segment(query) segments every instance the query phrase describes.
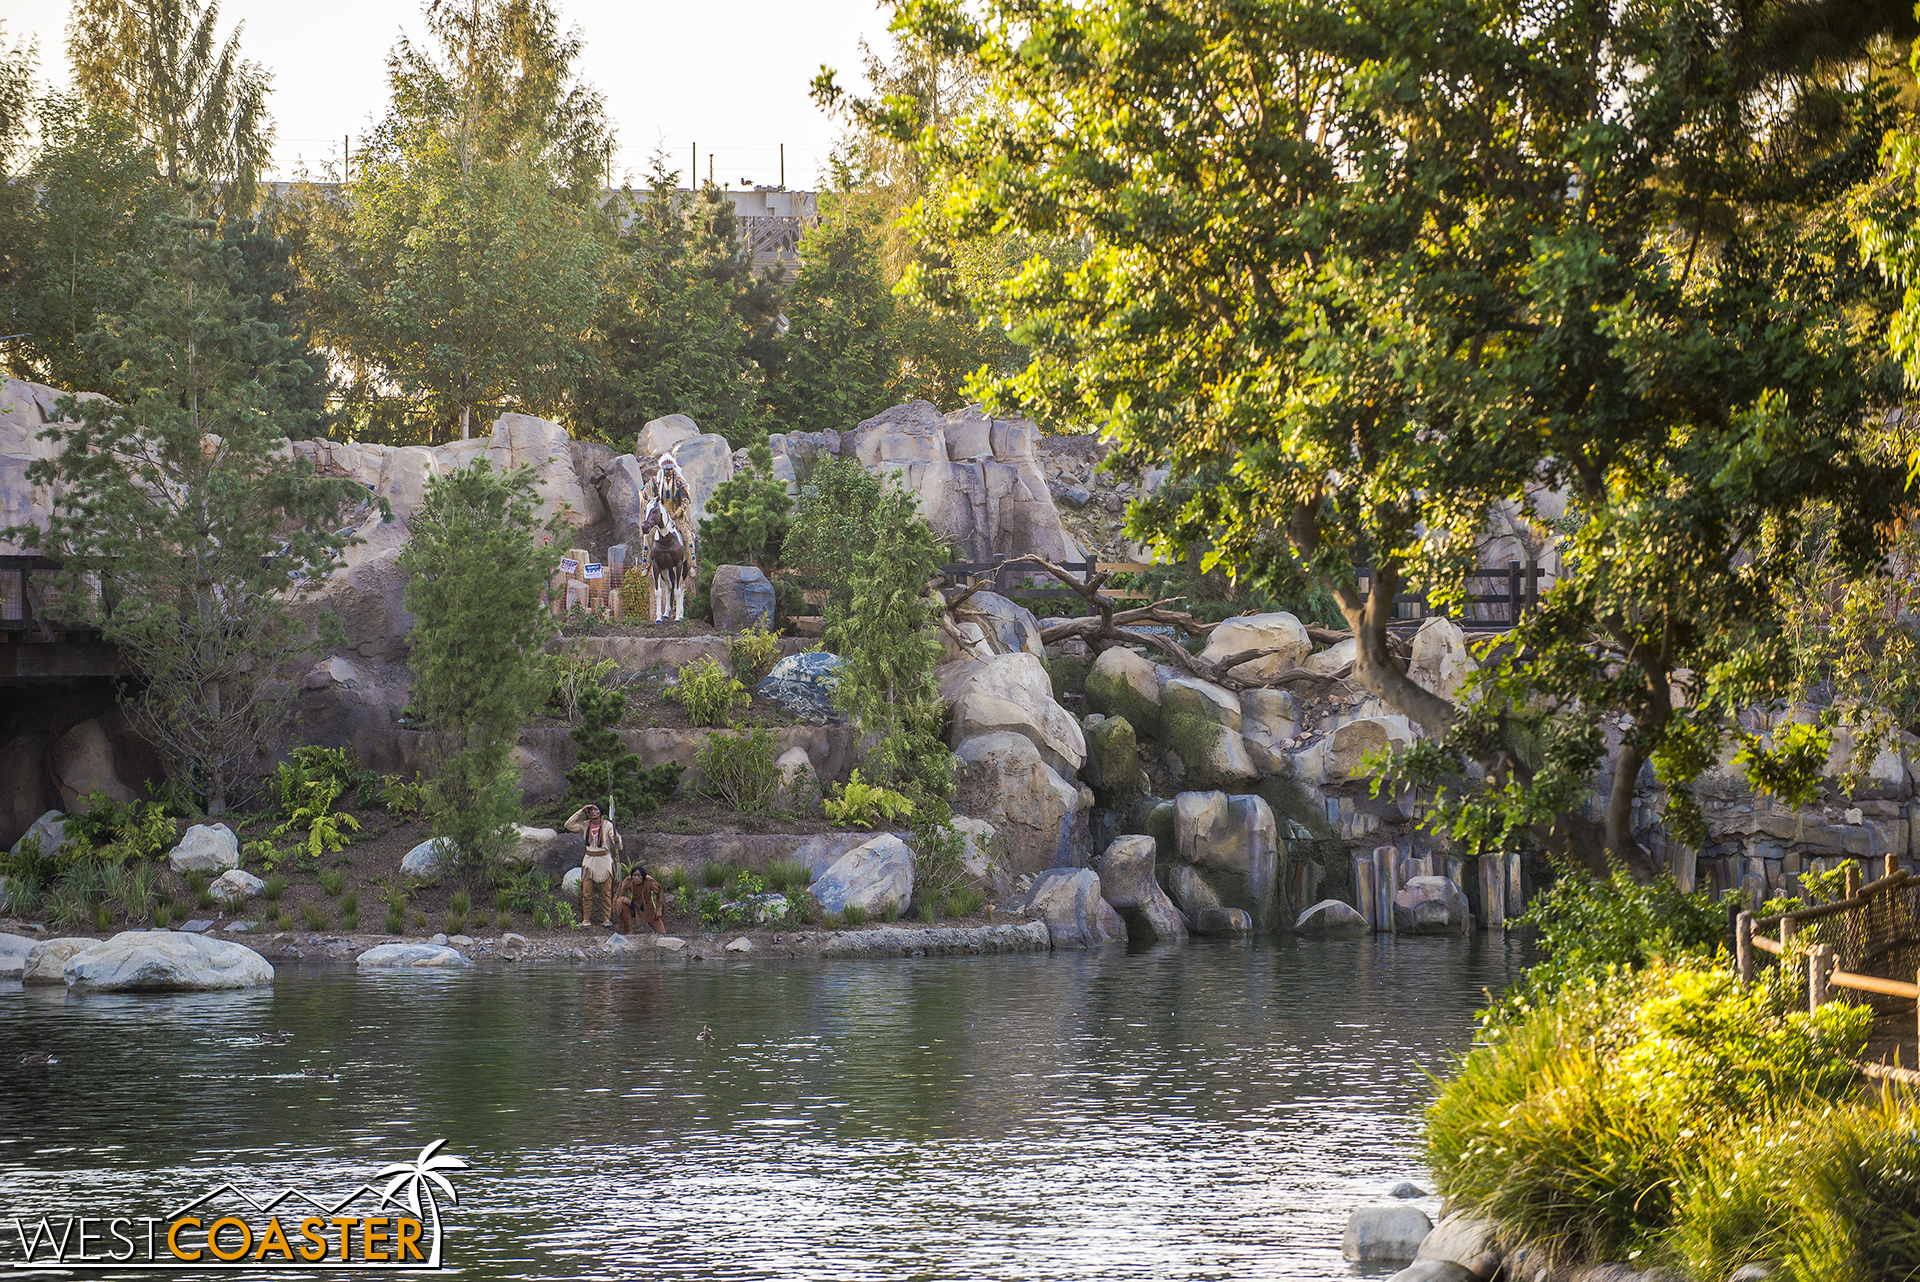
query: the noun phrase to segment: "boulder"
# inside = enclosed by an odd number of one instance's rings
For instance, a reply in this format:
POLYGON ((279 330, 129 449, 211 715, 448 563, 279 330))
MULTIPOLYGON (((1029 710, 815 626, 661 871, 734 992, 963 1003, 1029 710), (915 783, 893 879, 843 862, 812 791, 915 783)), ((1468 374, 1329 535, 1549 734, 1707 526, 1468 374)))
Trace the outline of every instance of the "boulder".
POLYGON ((1260 680, 1275 677, 1302 663, 1313 647, 1302 622, 1289 612, 1275 612, 1228 619, 1217 625, 1209 635, 1200 658, 1215 663, 1233 654, 1256 649, 1275 649, 1275 653, 1240 664, 1230 674, 1245 680, 1260 680))
POLYGON ((62 967, 65 980, 71 992, 162 991, 204 991, 253 987, 273 983, 274 969, 260 954, 237 943, 174 931, 126 931, 75 954, 62 967))
POLYGON ((717 434, 707 433, 675 445, 673 452, 677 465, 687 483, 691 500, 691 530, 682 531, 694 544, 697 558, 699 525, 708 513, 706 506, 719 486, 734 476, 733 452, 726 438, 717 434))
POLYGON ((1110 717, 1123 717, 1133 726, 1137 735, 1150 739, 1160 737, 1162 709, 1162 676, 1155 664, 1125 647, 1115 646, 1101 653, 1086 677, 1085 692, 1088 708, 1110 717))
POLYGON ((1100 878, 1090 868, 1056 868, 1040 873, 1021 907, 1024 914, 1046 922, 1054 950, 1095 948, 1125 939, 1125 927, 1114 910, 1100 896, 1100 878))
POLYGON ((1407 675, 1423 688, 1450 700, 1454 699, 1476 665, 1467 644, 1463 630, 1451 620, 1441 616, 1433 616, 1425 621, 1413 638, 1407 675))
POLYGON ((692 418, 683 414, 671 414, 648 421, 637 434, 634 455, 645 466, 655 465, 662 454, 672 452, 682 443, 700 437, 701 430, 692 418))
POLYGON ((561 881, 561 893, 569 898, 577 897, 584 874, 582 866, 576 865, 567 870, 561 881))
POLYGON ((1266 800, 1254 794, 1230 794, 1215 792, 1183 792, 1175 797, 1175 859, 1207 870, 1230 891, 1227 900, 1238 899, 1266 924, 1275 904, 1280 855, 1276 821, 1266 800))
POLYGON ((1242 728, 1241 702, 1238 696, 1220 686, 1194 678, 1182 677, 1166 681, 1161 689, 1161 709, 1163 718, 1170 723, 1177 718, 1188 717, 1207 722, 1237 732, 1242 728))
POLYGON ((1180 911, 1158 884, 1155 875, 1155 839, 1141 835, 1125 835, 1112 842, 1096 863, 1102 898, 1121 915, 1129 942, 1180 942, 1188 936, 1188 929, 1180 911))
POLYGON ((1029 610, 1007 597, 985 590, 973 593, 952 612, 958 626, 972 624, 979 628, 985 644, 995 655, 1024 651, 1037 657, 1044 657, 1040 620, 1029 610))
POLYGON ((1300 665, 1309 671, 1330 677, 1337 675, 1355 663, 1357 654, 1357 642, 1351 637, 1305 658, 1300 665))
POLYGON ((209 890, 216 900, 230 907, 264 891, 266 883, 260 878, 241 869, 235 868, 224 873, 211 884, 209 890))
POLYGON ((1334 732, 1293 756, 1296 777, 1309 784, 1333 784, 1367 777, 1370 772, 1364 761, 1368 755, 1384 750, 1400 750, 1415 741, 1417 733, 1410 720, 1395 713, 1358 718, 1338 727, 1334 732))
POLYGON ((21 979, 38 941, 19 935, 0 933, 0 980, 21 979))
POLYGON ((1253 767, 1263 777, 1288 775, 1292 772, 1289 755, 1291 741, 1299 730, 1299 715, 1295 700, 1285 691, 1263 688, 1244 690, 1240 696, 1242 715, 1241 728, 1244 748, 1253 767))
POLYGON ((1068 781, 1047 764, 1028 737, 1004 732, 978 736, 961 743, 955 754, 957 760, 955 810, 992 824, 1004 846, 1007 875, 1015 878, 1054 867, 1077 866, 1083 861, 1087 838, 1087 818, 1093 802, 1092 790, 1068 781))
POLYGON ((710 597, 714 626, 725 632, 741 632, 755 626, 771 629, 774 625, 775 591, 763 570, 754 566, 722 565, 717 568, 712 581, 710 597))
MULTIPOLYGON (((65 984, 64 966, 76 955, 96 945, 99 941, 89 938, 56 938, 35 943, 24 959, 24 970, 20 977, 23 984, 51 986, 65 984)), ((5 977, 4 963, 0 963, 0 979, 5 977)))
POLYGON ((522 935, 512 932, 507 932, 501 937, 498 948, 501 954, 511 959, 525 953, 530 946, 530 942, 522 935))
POLYGON ((1173 863, 1164 866, 1166 886, 1170 898, 1181 912, 1190 930, 1196 931, 1201 915, 1209 910, 1221 908, 1220 902, 1216 893, 1194 867, 1173 863))
POLYGON ((724 951, 737 954, 749 954, 756 951, 756 946, 751 938, 741 936, 731 941, 724 946, 724 951))
POLYGON ((239 865, 239 847, 236 835, 223 824, 193 825, 169 854, 169 866, 174 872, 219 874, 239 865))
POLYGON ((949 676, 942 684, 942 694, 953 702, 949 743, 956 748, 968 739, 1001 733, 1021 734, 1032 742, 1046 763, 1064 777, 1076 773, 1086 758, 1086 743, 1078 721, 1055 701, 1050 678, 1041 660, 1026 650, 997 656, 985 662, 969 661, 963 671, 941 670, 949 676))
POLYGON ((904 912, 911 902, 914 873, 913 854, 902 839, 891 834, 882 834, 845 853, 811 884, 811 892, 825 913, 841 913, 850 905, 877 916, 890 906, 904 912))
POLYGON ((869 834, 854 832, 834 832, 807 837, 796 846, 788 857, 807 867, 810 879, 817 879, 844 854, 869 840, 869 834))
POLYGON ((1450 1260, 1420 1260, 1389 1276, 1386 1282, 1485 1282, 1482 1277, 1463 1265, 1450 1260))
POLYGON ((469 967, 473 964, 469 958, 450 946, 428 942, 407 942, 376 945, 361 953, 356 959, 356 965, 363 969, 433 968, 452 968, 469 967))
POLYGON ((1138 741, 1131 723, 1123 717, 1101 717, 1085 727, 1086 754, 1082 775, 1101 804, 1120 809, 1145 791, 1146 779, 1139 762, 1138 741))
POLYGON ((64 831, 66 816, 59 810, 51 810, 42 814, 12 846, 9 853, 15 856, 19 855, 23 846, 30 837, 38 836, 41 847, 40 852, 43 857, 52 855, 64 846, 64 831))
POLYGON ((1299 933, 1356 934, 1368 933, 1370 927, 1366 919, 1357 909, 1342 901, 1326 898, 1300 913, 1294 928, 1299 933))
POLYGON ((963 837, 962 863, 971 882, 992 897, 1005 896, 1011 887, 1011 879, 1006 873, 998 856, 993 825, 984 820, 956 814, 950 824, 963 837))
POLYGON ((96 792, 104 793, 115 801, 124 803, 134 800, 136 793, 119 779, 115 767, 113 745, 98 719, 89 719, 73 726, 53 742, 48 751, 48 761, 63 807, 72 812, 80 798, 96 792))
POLYGON ((1198 913, 1193 933, 1204 936, 1230 936, 1250 933, 1253 928, 1253 919, 1246 910, 1234 907, 1217 906, 1204 909, 1198 913))
POLYGON ((452 852, 448 844, 441 838, 430 838, 410 849, 401 861, 400 872, 405 876, 424 880, 435 876, 450 859, 452 852))
POLYGON ((1260 776, 1241 734, 1242 717, 1239 698, 1221 687, 1192 678, 1175 678, 1163 684, 1161 709, 1163 737, 1172 753, 1178 758, 1186 782, 1195 787, 1242 787, 1260 776))
POLYGON ((538 864, 562 839, 557 829, 515 825, 515 842, 502 855, 503 862, 515 865, 538 864))
POLYGON ((1342 1255, 1346 1260, 1364 1262, 1413 1260, 1422 1242, 1434 1226, 1423 1211, 1405 1201, 1363 1203, 1351 1212, 1342 1240, 1342 1255))
POLYGON ((1496 1225, 1494 1221, 1455 1213, 1443 1217, 1421 1244, 1415 1257, 1417 1261, 1447 1261, 1471 1266, 1496 1247, 1496 1225))
POLYGON ((1405 887, 1394 895, 1393 907, 1395 927, 1400 933, 1433 934, 1466 933, 1471 921, 1469 906, 1463 891, 1450 878, 1439 876, 1420 876, 1408 879, 1405 887))
POLYGON ((839 670, 844 662, 840 656, 822 651, 810 651, 781 658, 756 688, 755 693, 775 702, 791 715, 810 724, 825 724, 845 720, 832 701, 839 682, 839 670))
POLYGON ((655 939, 655 947, 660 951, 668 953, 676 953, 684 951, 687 943, 682 939, 670 936, 662 936, 655 939))

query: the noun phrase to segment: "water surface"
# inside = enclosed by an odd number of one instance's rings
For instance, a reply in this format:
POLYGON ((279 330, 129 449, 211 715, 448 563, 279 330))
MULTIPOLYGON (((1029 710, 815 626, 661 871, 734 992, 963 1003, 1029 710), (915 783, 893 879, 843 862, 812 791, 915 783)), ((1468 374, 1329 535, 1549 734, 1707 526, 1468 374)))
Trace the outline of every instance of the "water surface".
POLYGON ((1457 938, 1219 943, 1106 955, 477 969, 459 974, 359 974, 345 967, 284 966, 272 991, 214 995, 68 998, 62 990, 0 988, 0 1260, 19 1259, 11 1215, 162 1214, 226 1177, 245 1189, 348 1188, 439 1137, 472 1168, 452 1175, 460 1205, 447 1209, 449 1263, 474 1278, 901 1279, 1207 1279, 1352 1277, 1337 1248, 1348 1208, 1406 1178, 1424 1184, 1415 1127, 1430 1081, 1465 1044, 1483 988, 1500 989, 1527 961, 1518 942, 1457 938), (55 1053, 53 1069, 16 1068, 20 1051, 55 1053), (283 1028, 296 1034, 287 1045, 260 1045, 256 1033, 283 1028), (334 1066, 332 1082, 301 1075, 306 1066, 334 1066))

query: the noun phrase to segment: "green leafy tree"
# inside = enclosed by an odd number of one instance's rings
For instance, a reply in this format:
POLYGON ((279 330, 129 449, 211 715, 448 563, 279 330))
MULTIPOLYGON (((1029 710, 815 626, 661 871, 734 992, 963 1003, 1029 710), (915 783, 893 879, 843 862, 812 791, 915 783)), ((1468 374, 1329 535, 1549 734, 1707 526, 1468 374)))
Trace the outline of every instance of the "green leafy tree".
POLYGON ((38 59, 38 42, 30 40, 14 43, 10 48, 5 45, 5 24, 0 21, 0 177, 13 177, 26 150, 32 120, 35 82, 34 74, 38 59))
POLYGON ((450 842, 464 862, 478 863, 506 848, 521 812, 519 781, 511 756, 519 730, 548 697, 552 686, 540 649, 555 625, 541 598, 560 557, 558 518, 541 519, 541 500, 530 467, 497 474, 483 457, 471 467, 435 477, 410 523, 410 536, 398 564, 410 576, 404 601, 417 620, 408 640, 414 678, 412 705, 426 732, 434 765, 430 813, 435 835, 450 842))
POLYGON ((129 699, 138 725, 215 813, 225 810, 269 757, 287 707, 289 664, 306 643, 288 609, 334 566, 348 536, 335 533, 343 509, 366 498, 350 481, 320 479, 285 457, 285 439, 307 430, 309 415, 284 390, 301 379, 296 352, 275 327, 260 320, 234 287, 244 268, 206 221, 177 220, 145 257, 122 260, 136 297, 123 314, 107 317, 85 343, 112 373, 108 398, 62 399, 66 421, 41 433, 60 453, 29 466, 29 481, 55 487, 55 510, 46 530, 15 527, 5 535, 65 561, 67 608, 84 611, 97 583, 105 592, 98 622, 145 682, 129 699))
POLYGON ((944 554, 909 494, 889 487, 873 511, 871 540, 843 547, 849 564, 849 590, 844 599, 830 601, 823 635, 828 648, 844 657, 835 702, 864 734, 874 738, 864 765, 873 782, 944 798, 951 790, 951 756, 939 734, 945 710, 933 674, 943 652, 933 628, 942 601, 928 589, 944 554))
POLYGON ((108 108, 132 122, 163 180, 176 189, 192 173, 219 184, 219 204, 230 213, 247 213, 255 206, 259 172, 270 156, 274 130, 265 105, 272 78, 262 67, 239 57, 239 26, 221 43, 215 37, 220 6, 198 0, 78 0, 71 18, 68 43, 75 90, 86 101, 108 108))
POLYGON ((845 599, 857 577, 854 558, 847 551, 873 547, 885 490, 881 478, 867 471, 856 459, 825 456, 813 463, 802 489, 793 520, 782 547, 783 562, 829 590, 830 599, 845 599))
POLYGON ((1670 830, 1689 843, 1702 833, 1687 783, 1713 760, 1738 708, 1783 694, 1778 618, 1769 590, 1809 503, 1831 507, 1839 562, 1854 572, 1874 562, 1903 478, 1858 448, 1860 426, 1897 391, 1876 348, 1889 289, 1854 246, 1844 197, 1873 170, 1891 89, 1858 51, 1905 19, 1824 5, 1707 11, 1673 0, 1619 9, 1456 0, 1437 9, 1388 0, 1351 15, 1270 0, 1240 5, 1043 2, 1037 5, 913 6, 901 22, 936 47, 976 57, 993 80, 986 104, 949 130, 927 131, 908 103, 876 107, 949 176, 949 197, 916 211, 916 228, 937 250, 962 249, 1005 230, 1082 240, 1088 252, 1074 265, 1038 257, 975 300, 955 275, 910 271, 910 283, 935 306, 983 306, 1032 347, 1032 364, 991 391, 1047 420, 1102 422, 1123 475, 1161 464, 1196 482, 1190 498, 1137 504, 1130 531, 1175 555, 1195 546, 1282 599, 1315 582, 1332 594, 1357 639, 1356 680, 1443 739, 1408 760, 1403 778, 1443 786, 1477 763, 1489 786, 1444 794, 1435 819, 1470 848, 1527 830, 1576 845, 1590 867, 1648 864, 1631 831, 1632 782, 1650 761, 1667 789, 1670 830), (1465 710, 1413 683, 1386 644, 1394 594, 1406 585, 1457 602, 1490 508, 1508 501, 1544 521, 1543 495, 1564 495, 1571 508, 1562 577, 1465 710), (1604 717, 1628 715, 1602 832, 1580 810, 1607 750, 1604 717), (1845 27, 1850 69, 1805 54, 1805 9, 1845 27), (1354 566, 1373 566, 1372 596, 1360 595, 1354 566))
POLYGON ((617 803, 615 817, 651 814, 676 793, 683 766, 671 762, 646 768, 637 754, 627 751, 616 729, 625 708, 626 693, 592 684, 581 689, 579 703, 581 723, 569 732, 578 749, 578 763, 567 772, 568 792, 565 804, 570 808, 612 800, 617 803))
POLYGON ((902 353, 895 325, 896 303, 883 278, 877 240, 854 209, 842 208, 805 233, 801 246, 802 266, 787 294, 785 314, 790 325, 782 340, 782 359, 768 389, 768 401, 774 421, 788 432, 842 431, 896 403, 902 353))
MULTIPOLYGON (((771 454, 764 442, 754 448, 755 467, 737 473, 714 490, 700 525, 698 545, 702 552, 697 593, 690 609, 698 616, 710 617, 710 591, 715 571, 722 564, 757 566, 771 575, 781 566, 785 541, 792 522, 793 504, 784 482, 770 477, 771 454)), ((799 606, 802 589, 787 576, 775 576, 776 616, 790 614, 799 606)))

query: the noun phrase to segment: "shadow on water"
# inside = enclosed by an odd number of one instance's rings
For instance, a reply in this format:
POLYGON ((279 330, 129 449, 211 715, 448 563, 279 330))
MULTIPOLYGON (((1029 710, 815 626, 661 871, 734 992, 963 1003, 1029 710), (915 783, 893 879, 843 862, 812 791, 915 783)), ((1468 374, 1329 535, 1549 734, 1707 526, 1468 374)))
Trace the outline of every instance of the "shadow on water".
POLYGON ((1353 1276, 1337 1250, 1347 1208, 1403 1179, 1424 1180, 1415 1127, 1430 1081, 1465 1046, 1484 987, 1499 991, 1527 961, 1522 943, 1495 939, 1281 939, 1265 945, 1198 942, 1183 948, 1082 955, 771 965, 709 963, 364 975, 345 968, 284 968, 270 993, 70 998, 60 990, 1 988, 0 1223, 17 1214, 160 1214, 230 1175, 244 1188, 347 1188, 438 1137, 471 1163, 449 1215, 448 1255, 457 1270, 478 1278, 1165 1279, 1353 1276), (60 1063, 39 1071, 14 1066, 25 1049, 51 1050, 60 1063))

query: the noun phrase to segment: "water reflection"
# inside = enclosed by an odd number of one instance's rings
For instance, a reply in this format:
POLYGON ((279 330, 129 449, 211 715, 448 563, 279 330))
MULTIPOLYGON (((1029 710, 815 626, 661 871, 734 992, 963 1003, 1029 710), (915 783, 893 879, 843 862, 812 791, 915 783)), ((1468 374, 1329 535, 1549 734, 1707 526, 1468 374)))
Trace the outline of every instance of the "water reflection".
POLYGON ((535 969, 363 976, 342 968, 285 969, 271 993, 68 999, 61 990, 0 989, 0 1181, 7 1193, 1 1214, 142 1208, 203 1189, 215 1169, 249 1187, 344 1187, 439 1136, 474 1166, 459 1177, 447 1249, 458 1270, 475 1277, 1176 1279, 1351 1276, 1337 1245, 1348 1206, 1402 1178, 1423 1179, 1413 1137, 1427 1078, 1463 1045, 1483 986, 1499 989, 1524 962, 1519 944, 1457 939, 1226 944, 1104 955, 753 965, 535 969), (61 1062, 49 1071, 13 1067, 24 1049, 50 1049, 61 1062), (279 1028, 295 1033, 284 1046, 258 1038, 279 1028))

